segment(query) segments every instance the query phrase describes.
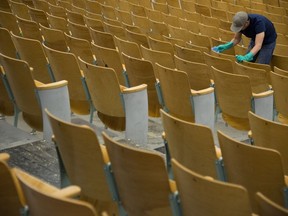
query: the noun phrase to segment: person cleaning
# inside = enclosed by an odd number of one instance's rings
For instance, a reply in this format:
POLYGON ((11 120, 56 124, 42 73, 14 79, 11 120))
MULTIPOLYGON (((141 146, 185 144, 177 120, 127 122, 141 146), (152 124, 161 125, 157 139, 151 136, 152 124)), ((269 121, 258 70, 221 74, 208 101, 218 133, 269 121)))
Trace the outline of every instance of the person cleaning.
POLYGON ((237 62, 241 62, 245 61, 252 62, 256 62, 262 64, 270 64, 271 59, 276 45, 277 34, 273 24, 269 19, 262 15, 256 14, 249 14, 245 12, 241 11, 234 14, 233 21, 231 27, 231 31, 235 32, 235 36, 230 42, 220 45, 213 47, 212 50, 220 53, 226 50, 231 48, 239 43, 242 39, 242 34, 251 39, 247 50, 246 55, 236 55, 237 62))

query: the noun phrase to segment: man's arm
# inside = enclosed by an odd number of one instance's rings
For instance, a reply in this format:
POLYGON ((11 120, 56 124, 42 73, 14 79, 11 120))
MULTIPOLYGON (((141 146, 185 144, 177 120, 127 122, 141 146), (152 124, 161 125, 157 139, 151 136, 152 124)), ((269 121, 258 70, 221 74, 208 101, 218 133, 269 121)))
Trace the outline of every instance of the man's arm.
POLYGON ((261 48, 262 46, 263 41, 265 36, 265 32, 260 32, 262 33, 258 33, 256 36, 255 41, 255 45, 251 50, 250 52, 254 53, 253 54, 253 56, 255 56, 261 48))
POLYGON ((237 32, 232 40, 233 44, 233 46, 237 45, 239 42, 240 44, 240 42, 242 38, 242 33, 241 32, 237 32))

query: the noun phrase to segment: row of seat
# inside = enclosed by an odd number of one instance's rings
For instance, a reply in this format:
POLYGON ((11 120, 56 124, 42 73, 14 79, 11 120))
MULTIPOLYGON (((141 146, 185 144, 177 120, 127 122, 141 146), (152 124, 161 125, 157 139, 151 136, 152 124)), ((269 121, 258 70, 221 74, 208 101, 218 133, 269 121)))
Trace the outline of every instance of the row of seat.
MULTIPOLYGON (((188 73, 189 73, 190 85, 189 89, 198 90, 198 91, 204 88, 208 88, 212 84, 209 79, 214 79, 212 70, 209 70, 209 66, 213 66, 223 71, 230 73, 234 71, 232 62, 231 60, 223 59, 205 53, 202 60, 200 59, 198 64, 183 60, 184 54, 180 58, 175 56, 175 62, 169 53, 157 52, 141 46, 142 54, 145 59, 152 62, 150 78, 145 80, 143 78, 137 81, 137 85, 148 82, 149 90, 148 94, 149 100, 149 109, 151 116, 156 116, 159 109, 159 104, 157 101, 156 90, 153 83, 155 83, 157 78, 159 79, 158 69, 162 67, 156 66, 156 63, 169 68, 177 68, 188 73), (202 80, 200 83, 199 75, 202 74, 202 80), (203 60, 207 65, 200 64, 203 60), (195 74, 196 69, 200 72, 195 74)), ((126 82, 122 74, 122 67, 118 52, 94 45, 93 47, 98 60, 98 65, 107 66, 112 68, 117 72, 117 77, 122 85, 129 83, 129 79, 135 77, 135 70, 138 63, 138 70, 141 73, 141 59, 134 59, 128 56, 123 55, 124 60, 127 67, 128 80, 126 82), (130 66, 132 61, 134 61, 134 65, 130 66)), ((75 76, 78 77, 75 81, 71 80, 69 85, 70 93, 74 92, 73 89, 77 89, 77 86, 81 85, 81 74, 79 73, 80 69, 77 63, 76 57, 72 54, 60 52, 47 47, 43 44, 53 72, 56 76, 51 76, 55 78, 59 81, 63 79, 62 70, 66 67, 69 72, 75 71, 75 76)), ((259 93, 269 90, 269 84, 271 84, 269 73, 270 69, 263 70, 250 68, 237 63, 235 63, 237 73, 249 75, 253 93, 259 93)), ((42 55, 43 65, 46 75, 48 70, 45 68, 47 63, 45 55, 39 42, 19 37, 13 35, 13 39, 18 47, 20 56, 29 62, 33 63, 34 58, 25 58, 25 54, 33 54, 32 49, 30 49, 28 53, 28 47, 38 47, 38 52, 34 52, 39 59, 42 55), (25 44, 26 40, 26 46, 20 46, 21 44, 25 44)), ((71 106, 73 112, 86 114, 90 112, 91 116, 94 110, 91 102, 89 105, 90 98, 88 96, 88 102, 84 89, 82 92, 82 97, 79 96, 79 90, 78 90, 77 98, 73 99, 73 93, 70 97, 71 106)), ((185 48, 178 47, 179 52, 185 50, 185 48)), ((188 108, 190 115, 194 116, 191 112, 191 108, 188 108)), ((76 54, 83 58, 79 51, 76 54)), ((43 76, 39 74, 40 82, 43 76)), ((66 76, 65 79, 68 80, 72 78, 66 76)), ((104 123, 108 125, 110 121, 105 122, 103 118, 104 123)), ((151 64, 144 61, 142 64, 151 64)), ((199 56, 200 58, 201 54, 193 52, 199 56)), ((167 98, 163 100, 169 101, 171 99, 167 98)), ((123 126, 118 129, 123 130, 123 126)), ((37 69, 36 65, 32 67, 37 69)), ((34 71, 39 73, 38 69, 34 71)), ((131 83, 133 87, 136 84, 131 83)), ((213 108, 212 104, 209 108, 213 108)), ((112 124, 110 128, 114 128, 112 124)), ((199 93, 195 92, 196 96, 199 93)), ((187 48, 185 52, 189 51, 187 48)), ((33 76, 38 79, 36 75, 33 76)), ((195 59, 191 61, 197 61, 195 59)), ((91 54, 91 59, 93 58, 91 54)))
MULTIPOLYGON (((11 215, 18 215, 19 208, 28 207, 30 215, 42 215, 51 214, 51 207, 54 215, 70 214, 81 215, 88 211, 87 215, 95 215, 95 209, 100 216, 102 213, 120 215, 188 215, 192 214, 215 215, 252 215, 252 212, 261 215, 287 215, 288 211, 284 207, 284 190, 286 186, 281 156, 278 151, 260 147, 256 146, 252 146, 236 141, 219 131, 218 135, 224 164, 226 182, 217 180, 218 176, 206 171, 209 166, 212 170, 215 165, 216 153, 211 157, 206 157, 215 150, 211 129, 206 127, 181 120, 170 115, 162 110, 162 118, 168 141, 175 182, 168 177, 163 158, 159 154, 127 146, 127 144, 117 142, 103 132, 105 146, 98 142, 96 132, 87 126, 71 124, 56 117, 46 110, 53 129, 54 140, 59 151, 59 158, 63 161, 70 183, 81 187, 72 186, 61 190, 48 186, 41 181, 16 168, 10 171, 4 161, 8 159, 7 155, 1 154, 1 203, 0 212, 11 215), (70 199, 78 195, 81 201, 70 199), (173 201, 169 205, 169 195, 173 201), (197 138, 192 134, 197 134, 197 138), (204 139, 201 143, 199 139, 204 139), (7 199, 9 195, 12 199, 7 199)), ((266 129, 271 130, 274 126, 282 131, 286 137, 287 126, 268 122, 266 129)), ((251 122, 259 121, 267 124, 267 120, 262 119, 250 112, 251 122)), ((257 128, 253 136, 257 137, 257 128)), ((272 131, 271 136, 275 135, 272 131)))

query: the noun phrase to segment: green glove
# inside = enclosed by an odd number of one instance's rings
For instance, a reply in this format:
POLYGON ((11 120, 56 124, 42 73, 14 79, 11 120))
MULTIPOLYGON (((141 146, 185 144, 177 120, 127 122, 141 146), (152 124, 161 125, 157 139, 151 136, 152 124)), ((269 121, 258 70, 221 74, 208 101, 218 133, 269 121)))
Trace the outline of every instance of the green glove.
POLYGON ((254 56, 252 52, 249 52, 249 53, 243 56, 244 55, 236 55, 236 59, 238 63, 239 62, 248 61, 249 62, 253 60, 253 56, 254 56))
POLYGON ((233 48, 233 43, 231 40, 230 42, 217 46, 213 47, 212 50, 216 52, 221 53, 226 50, 231 48, 232 46, 233 48))

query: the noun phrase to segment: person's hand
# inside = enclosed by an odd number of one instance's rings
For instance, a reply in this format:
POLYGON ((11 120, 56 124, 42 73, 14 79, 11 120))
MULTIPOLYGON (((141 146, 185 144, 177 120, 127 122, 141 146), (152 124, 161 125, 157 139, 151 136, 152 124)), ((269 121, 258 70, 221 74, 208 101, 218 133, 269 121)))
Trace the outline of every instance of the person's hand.
POLYGON ((237 62, 249 61, 247 62, 249 62, 253 60, 253 54, 254 53, 250 52, 249 53, 243 56, 244 55, 236 55, 236 58, 237 62))
POLYGON ((231 41, 229 42, 228 43, 219 45, 212 48, 212 50, 218 53, 221 53, 226 50, 231 48, 233 46, 233 42, 231 41))

